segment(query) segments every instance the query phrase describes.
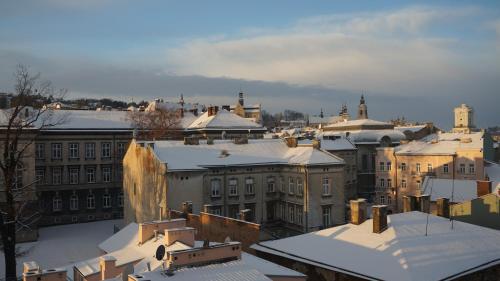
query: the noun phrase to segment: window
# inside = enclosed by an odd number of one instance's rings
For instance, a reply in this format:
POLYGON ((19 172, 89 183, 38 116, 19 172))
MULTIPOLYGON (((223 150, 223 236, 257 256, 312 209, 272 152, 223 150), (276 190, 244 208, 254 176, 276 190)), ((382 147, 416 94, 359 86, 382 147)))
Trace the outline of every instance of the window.
POLYGON ((302 225, 303 221, 303 211, 302 206, 297 206, 297 215, 296 222, 298 225, 302 225))
POLYGON ((366 171, 367 169, 368 171, 368 156, 365 154, 363 154, 362 157, 362 170, 366 171))
POLYGON ((419 179, 418 181, 417 179, 416 184, 417 189, 420 189, 421 185, 421 183, 419 179))
POLYGON ((443 173, 449 173, 449 165, 448 164, 444 164, 443 167, 443 173))
POLYGON ((390 205, 392 204, 392 200, 391 196, 387 196, 387 204, 390 205))
POLYGON ((281 186, 280 187, 280 192, 284 193, 286 188, 286 184, 284 178, 285 177, 280 177, 281 186))
POLYGON ((69 158, 72 159, 78 159, 79 157, 79 144, 77 143, 70 143, 69 146, 69 158))
POLYGON ((295 189, 294 180, 292 177, 289 177, 289 194, 294 194, 295 189))
POLYGON ((460 164, 459 172, 462 174, 466 173, 465 172, 465 164, 460 164))
POLYGON ((214 197, 220 197, 220 195, 221 181, 218 179, 212 179, 211 182, 211 196, 214 197))
POLYGON ((121 142, 117 144, 117 150, 118 154, 120 157, 124 155, 125 153, 125 149, 126 143, 123 143, 121 142))
POLYGON ((52 183, 53 185, 57 185, 61 184, 62 180, 62 171, 61 167, 53 167, 52 170, 52 183))
POLYGON ((101 144, 101 158, 110 158, 111 156, 111 143, 109 142, 104 142, 102 143, 101 144))
POLYGON ((473 164, 469 164, 469 172, 470 174, 474 174, 475 172, 475 165, 473 164))
POLYGON ((386 202, 385 201, 385 197, 386 196, 382 195, 380 197, 380 204, 385 204, 386 202))
POLYGON ((297 193, 298 195, 302 195, 303 193, 303 179, 299 177, 298 179, 297 177, 297 193))
POLYGON ((392 179, 387 179, 387 187, 390 188, 392 187, 392 179))
POLYGON ((401 182, 401 186, 402 188, 406 188, 407 184, 406 185, 406 180, 402 180, 401 182))
POLYGON ((322 195, 330 195, 330 185, 329 178, 327 177, 323 177, 322 182, 322 195))
POLYGON ((385 187, 385 179, 380 179, 380 187, 385 187))
POLYGON ((118 195, 118 205, 119 207, 123 207, 124 205, 124 196, 122 192, 118 195))
POLYGON ((109 193, 107 193, 103 195, 103 208, 111 208, 111 197, 109 193))
POLYGON ((41 160, 41 159, 45 159, 45 145, 42 143, 37 143, 36 146, 35 156, 37 160, 38 159, 41 160))
POLYGON ((331 224, 331 207, 329 206, 325 206, 322 208, 322 212, 323 226, 324 228, 329 227, 331 224))
POLYGON ((35 173, 35 177, 37 182, 37 184, 44 184, 45 182, 45 170, 43 169, 36 169, 35 173))
POLYGON ((229 182, 229 196, 237 196, 238 194, 238 188, 237 179, 230 179, 229 182))
POLYGON ((53 143, 52 146, 52 158, 53 160, 57 160, 62 159, 62 144, 60 143, 53 143))
POLYGON ((61 211, 62 209, 62 201, 60 195, 56 193, 55 197, 53 197, 53 210, 54 212, 61 211))
POLYGON ((387 171, 391 171, 392 165, 392 163, 391 162, 387 162, 387 171))
POLYGON ((87 209, 95 209, 95 195, 91 193, 89 195, 88 193, 87 200, 87 209))
POLYGON ((280 204, 280 218, 284 221, 286 220, 286 216, 285 212, 286 208, 285 204, 282 201, 280 204))
POLYGON ((420 163, 416 163, 416 172, 419 173, 420 171, 420 163))
POLYGON ((252 178, 246 178, 245 181, 245 188, 246 194, 253 195, 254 193, 254 179, 252 178))
POLYGON ((88 159, 95 159, 95 143, 85 143, 85 158, 88 159))
POLYGON ((89 167, 86 169, 87 183, 95 183, 96 181, 96 169, 93 167, 89 167))
POLYGON ((401 169, 402 171, 406 171, 406 163, 401 163, 401 169))
POLYGON ((433 167, 431 163, 428 163, 427 170, 427 172, 431 173, 433 171, 433 167))
POLYGON ((385 163, 383 162, 379 162, 379 169, 380 171, 384 171, 385 167, 385 163))
POLYGON ((77 168, 70 168, 69 171, 69 183, 72 184, 79 184, 79 169, 77 168))
POLYGON ((295 215, 294 217, 295 213, 294 206, 290 204, 288 208, 289 214, 288 212, 289 216, 289 221, 290 223, 294 223, 295 221, 295 215))
POLYGON ((79 201, 78 203, 78 197, 74 192, 70 198, 70 210, 78 210, 79 206, 78 205, 79 201))
POLYGON ((103 182, 111 182, 111 177, 112 179, 111 173, 112 175, 111 167, 103 167, 102 170, 102 178, 103 182))
POLYGON ((275 192, 275 177, 268 177, 267 180, 267 192, 275 192))

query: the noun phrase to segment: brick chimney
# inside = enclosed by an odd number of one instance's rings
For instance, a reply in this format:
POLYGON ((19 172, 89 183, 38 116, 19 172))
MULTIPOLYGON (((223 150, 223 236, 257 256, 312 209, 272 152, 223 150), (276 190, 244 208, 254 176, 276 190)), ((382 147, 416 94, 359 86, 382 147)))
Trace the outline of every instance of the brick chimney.
POLYGON ((167 220, 141 223, 139 225, 138 242, 141 244, 152 238, 156 230, 158 233, 162 233, 167 229, 177 228, 186 226, 186 220, 182 218, 177 219, 167 220))
POLYGON ((244 210, 240 210, 239 214, 240 216, 240 220, 247 221, 249 221, 250 217, 249 217, 251 213, 251 210, 249 209, 242 209, 244 210))
POLYGON ((101 275, 101 280, 104 280, 113 278, 121 274, 122 273, 121 269, 116 266, 116 258, 112 256, 101 256, 99 260, 100 271, 101 275))
POLYGON ((351 223, 357 225, 362 224, 366 219, 367 214, 366 207, 366 199, 360 198, 361 199, 351 200, 350 199, 351 219, 351 223))
POLYGON ((165 243, 168 247, 177 241, 183 243, 188 246, 193 247, 195 246, 195 229, 191 227, 183 227, 179 228, 167 229, 165 231, 165 243))
POLYGON ((449 218, 450 216, 449 198, 438 198, 436 201, 437 211, 437 215, 442 217, 449 218))
POLYGON ((192 201, 184 201, 182 204, 182 210, 183 214, 187 215, 188 214, 192 213, 192 208, 193 206, 192 201))
POLYGON ((403 196, 403 212, 409 212, 414 211, 418 208, 417 207, 416 197, 412 195, 407 195, 409 196, 403 196))
POLYGON ((477 180, 477 197, 479 197, 483 196, 492 192, 492 182, 488 180, 477 180))
POLYGON ((313 138, 312 143, 313 148, 317 149, 321 149, 321 140, 319 139, 314 139, 313 138))
POLYGON ((426 194, 422 195, 420 195, 416 196, 417 208, 416 210, 418 210, 425 213, 430 213, 430 195, 426 194))
POLYGON ((174 270, 182 267, 189 266, 204 265, 212 263, 218 263, 241 259, 241 242, 230 242, 228 243, 220 244, 201 248, 197 248, 167 252, 166 259, 169 269, 170 270, 174 270))
POLYGON ((208 109, 208 117, 216 115, 218 113, 219 107, 217 106, 209 106, 208 109))
POLYGON ((285 141, 288 147, 293 148, 297 147, 298 143, 298 142, 297 138, 293 137, 287 137, 286 136, 285 141))
POLYGON ((387 229, 387 205, 374 205, 373 207, 372 205, 373 226, 373 233, 381 233, 385 230, 387 229))
POLYGON ((30 262, 25 262, 23 265, 23 281, 67 281, 67 272, 64 268, 53 269, 41 270, 40 266, 36 262, 32 261, 30 262))

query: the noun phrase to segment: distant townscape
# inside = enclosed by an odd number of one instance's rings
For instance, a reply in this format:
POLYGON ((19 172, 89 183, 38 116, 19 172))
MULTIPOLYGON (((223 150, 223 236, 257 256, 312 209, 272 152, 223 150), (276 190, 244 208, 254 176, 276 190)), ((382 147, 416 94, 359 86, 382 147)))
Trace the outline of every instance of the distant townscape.
MULTIPOLYGON (((251 95, 240 92, 231 103, 218 105, 187 102, 182 94, 177 101, 158 99, 133 103, 109 100, 69 100, 33 95, 25 104, 14 94, 0 94, 2 137, 6 141, 16 128, 23 128, 16 141, 24 146, 14 170, 12 193, 29 186, 31 190, 13 201, 23 204, 26 218, 15 225, 17 271, 24 281, 181 280, 493 280, 500 275, 500 128, 476 128, 474 109, 466 104, 457 105, 453 112, 442 112, 454 116, 453 130, 446 131, 430 120, 412 122, 401 116, 388 121, 369 119, 369 98, 361 95, 356 113, 351 115, 343 103, 337 116, 326 116, 321 108, 318 116, 312 116, 291 110, 271 115, 262 104, 247 104, 246 99, 255 100, 251 95)), ((0 199, 7 206, 8 193, 0 199)), ((2 151, 9 151, 2 142, 2 151)))

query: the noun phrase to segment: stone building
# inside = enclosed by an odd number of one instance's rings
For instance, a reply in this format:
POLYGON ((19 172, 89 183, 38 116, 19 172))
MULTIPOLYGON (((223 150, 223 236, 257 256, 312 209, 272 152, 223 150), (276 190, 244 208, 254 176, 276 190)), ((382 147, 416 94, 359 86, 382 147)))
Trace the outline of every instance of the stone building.
MULTIPOLYGON (((244 93, 240 92, 238 97, 238 101, 235 105, 231 105, 230 107, 230 111, 236 114, 241 117, 250 119, 255 122, 257 123, 261 123, 262 122, 261 113, 261 105, 259 104, 249 105, 245 105, 244 100, 244 93)), ((227 108, 228 106, 223 106, 223 108, 227 108)))
POLYGON ((123 111, 71 111, 59 110, 54 112, 58 116, 65 116, 66 122, 52 127, 46 128, 40 132, 35 141, 34 157, 35 167, 33 175, 38 180, 36 188, 42 216, 39 225, 46 225, 84 222, 105 219, 119 218, 123 216, 122 169, 122 158, 132 137, 132 129, 123 111))
POLYGON ((452 131, 458 133, 470 133, 476 130, 475 126, 474 117, 474 112, 473 108, 465 104, 461 104, 461 106, 454 108, 454 127, 452 131))
MULTIPOLYGON (((359 119, 340 122, 326 126, 322 130, 323 138, 328 138, 333 139, 345 137, 356 146, 357 150, 357 179, 356 183, 359 196, 371 200, 375 194, 375 166, 376 148, 381 147, 391 147, 399 144, 401 140, 405 139, 405 134, 398 130, 394 130, 394 125, 389 123, 368 119, 359 119)), ((367 107, 362 97, 360 104, 361 117, 367 117, 367 107)))
POLYGON ((319 142, 309 145, 298 145, 296 139, 291 138, 285 141, 278 139, 252 140, 243 139, 206 141, 189 138, 183 141, 132 142, 125 156, 124 165, 125 217, 126 222, 140 222, 165 217, 168 208, 178 208, 186 201, 191 201, 193 214, 202 211, 234 218, 238 217, 266 225, 276 223, 301 232, 306 232, 345 222, 344 208, 344 161, 320 148, 319 142))
POLYGON ((479 132, 470 134, 456 133, 440 133, 432 135, 417 141, 413 141, 396 147, 383 147, 377 149, 376 162, 376 179, 377 203, 389 205, 389 210, 397 212, 402 211, 402 197, 408 195, 415 195, 421 190, 426 176, 445 179, 480 180, 485 179, 484 160, 491 160, 493 156, 492 140, 487 133, 479 132))

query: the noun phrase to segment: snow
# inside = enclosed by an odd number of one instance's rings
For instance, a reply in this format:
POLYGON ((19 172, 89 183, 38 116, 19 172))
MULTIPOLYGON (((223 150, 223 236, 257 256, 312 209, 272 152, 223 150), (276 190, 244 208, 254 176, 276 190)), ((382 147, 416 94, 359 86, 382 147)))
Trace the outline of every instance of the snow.
POLYGON ((345 120, 342 122, 337 122, 337 123, 325 126, 325 128, 338 128, 354 126, 392 126, 392 124, 380 121, 369 119, 358 119, 356 120, 345 120))
POLYGON ((132 130, 132 125, 127 119, 127 111, 101 111, 79 110, 54 110, 53 113, 54 114, 51 120, 55 121, 63 118, 64 122, 63 123, 46 129, 47 130, 62 130, 95 129, 118 130, 132 130))
POLYGON ((208 111, 204 113, 200 116, 187 127, 187 129, 213 129, 217 128, 230 129, 240 129, 244 130, 249 129, 266 129, 259 124, 247 119, 248 118, 243 118, 233 113, 229 112, 225 110, 219 110, 216 115, 208 116, 208 111))
POLYGON ((497 189, 500 189, 500 164, 488 161, 485 161, 485 173, 489 178, 492 182, 493 190, 496 186, 497 189))
POLYGON ((204 141, 200 141, 200 145, 186 145, 181 141, 156 141, 154 147, 154 151, 158 159, 167 165, 169 170, 197 170, 215 166, 244 165, 285 164, 317 165, 336 164, 344 164, 343 160, 325 151, 315 149, 312 147, 303 147, 289 148, 282 139, 262 139, 260 140, 249 140, 247 144, 235 144, 231 141, 225 140, 215 140, 213 145, 209 145, 204 141), (222 157, 222 151, 228 152, 228 156, 222 157))
POLYGON ((440 179, 429 177, 425 177, 424 181, 422 185, 422 194, 431 194, 431 201, 435 201, 439 198, 449 198, 450 202, 459 203, 477 198, 477 182, 474 180, 464 180, 440 179), (452 192, 453 194, 453 201, 452 198, 452 192))
MULTIPOLYGON (((39 229, 39 237, 38 241, 29 243, 21 243, 16 246, 22 251, 29 251, 21 257, 17 258, 17 270, 18 274, 22 273, 23 262, 31 261, 35 261, 44 269, 53 268, 91 258, 100 254, 100 250, 96 245, 113 234, 114 225, 121 225, 122 220, 108 220, 96 222, 55 226, 42 228, 39 229)), ((0 276, 4 275, 5 269, 3 252, 0 256, 0 276)))
POLYGON ((367 129, 365 130, 338 131, 326 131, 322 134, 325 136, 330 136, 347 137, 348 139, 356 144, 369 144, 378 143, 385 137, 389 137, 393 143, 398 143, 407 137, 401 132, 396 130, 388 129, 367 129))
POLYGON ((456 221, 452 230, 449 219, 444 218, 419 212, 407 212, 388 216, 388 229, 378 235, 372 232, 372 220, 368 220, 360 225, 349 224, 279 240, 263 242, 253 245, 252 249, 316 265, 324 268, 355 275, 368 279, 396 280, 400 281, 409 280, 440 280, 465 271, 471 272, 481 269, 481 265, 491 262, 488 266, 500 264, 500 231, 456 221), (429 220, 427 237, 425 234, 427 217, 429 220))
POLYGON ((462 149, 483 149, 483 133, 478 132, 476 133, 467 134, 459 133, 445 133, 433 134, 425 137, 421 140, 412 141, 407 144, 401 145, 395 148, 395 153, 403 155, 420 155, 424 154, 433 155, 451 155, 462 149), (461 142, 465 139, 471 140, 469 142, 461 142))
MULTIPOLYGON (((350 142, 347 138, 343 137, 338 138, 333 140, 334 139, 322 139, 322 135, 318 135, 318 138, 321 142, 321 149, 323 149, 329 151, 350 150, 355 150, 357 149, 354 144, 350 142)), ((312 144, 312 140, 300 140, 298 145, 303 144, 312 144)))
POLYGON ((394 129, 404 133, 404 132, 409 131, 414 133, 419 131, 426 127, 426 125, 415 125, 411 126, 396 126, 394 129))

